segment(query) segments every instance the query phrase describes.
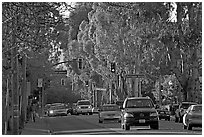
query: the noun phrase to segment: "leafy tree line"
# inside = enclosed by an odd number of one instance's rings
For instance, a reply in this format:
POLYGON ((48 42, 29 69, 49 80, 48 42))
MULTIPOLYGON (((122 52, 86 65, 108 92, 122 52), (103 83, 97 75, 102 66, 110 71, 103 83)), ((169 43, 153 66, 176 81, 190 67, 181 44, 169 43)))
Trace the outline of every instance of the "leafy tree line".
POLYGON ((107 2, 105 3, 93 3, 92 10, 88 14, 88 21, 84 20, 81 22, 77 36, 77 40, 75 39, 68 44, 68 49, 67 58, 83 57, 87 64, 87 68, 84 70, 94 71, 101 75, 104 81, 107 81, 111 79, 115 79, 113 74, 110 71, 108 63, 112 62, 116 62, 117 66, 117 73, 120 74, 122 70, 126 70, 126 73, 133 73, 136 71, 140 73, 144 73, 147 78, 157 79, 161 76, 169 74, 175 74, 179 82, 182 87, 182 91, 184 95, 184 100, 187 100, 187 93, 190 94, 194 90, 198 91, 198 89, 193 86, 192 82, 196 83, 201 69, 201 64, 197 64, 200 59, 198 52, 201 50, 202 18, 202 4, 194 2, 186 3, 165 3, 161 2, 153 3, 112 3, 107 2), (176 10, 175 21, 172 21, 172 14, 174 10, 176 10))
MULTIPOLYGON (((59 11, 61 8, 66 6, 68 10, 71 7, 65 3, 31 2, 3 2, 2 5, 2 90, 2 104, 9 104, 2 107, 3 112, 2 129, 4 134, 12 127, 6 127, 9 129, 5 130, 4 125, 5 121, 10 121, 10 117, 12 104, 12 100, 11 99, 15 98, 12 93, 15 92, 24 93, 23 84, 23 75, 24 71, 23 64, 26 63, 26 72, 27 81, 31 82, 32 90, 37 86, 37 78, 47 78, 52 71, 51 66, 52 63, 58 62, 59 58, 57 57, 61 54, 59 49, 64 38, 62 39, 63 32, 68 30, 70 28, 65 25, 63 18, 59 11), (17 83, 16 91, 12 91, 12 83, 17 83), (16 74, 17 81, 13 81, 12 77, 16 74), (9 80, 9 87, 7 85, 9 80), (24 62, 25 60, 26 57, 26 62, 24 62), (13 66, 16 65, 16 67, 13 66)), ((21 121, 20 126, 22 129, 23 125, 21 121)), ((22 94, 19 94, 19 97, 22 96, 22 94)), ((17 102, 22 105, 23 103, 17 102)))

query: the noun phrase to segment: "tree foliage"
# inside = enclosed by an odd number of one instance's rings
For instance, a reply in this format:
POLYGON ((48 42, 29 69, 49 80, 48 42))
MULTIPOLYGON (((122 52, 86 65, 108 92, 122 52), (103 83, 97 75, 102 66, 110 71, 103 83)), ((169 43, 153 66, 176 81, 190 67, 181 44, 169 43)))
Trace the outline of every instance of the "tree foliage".
POLYGON ((140 73, 145 73, 147 78, 156 79, 161 75, 177 74, 176 75, 184 91, 186 92, 192 75, 188 72, 193 70, 193 68, 199 69, 198 63, 196 63, 199 59, 197 52, 201 47, 201 41, 202 7, 201 3, 192 2, 190 3, 175 3, 153 2, 147 3, 143 2, 137 3, 119 3, 107 2, 105 3, 93 3, 93 10, 88 13, 88 21, 86 20, 82 21, 80 25, 77 37, 77 42, 80 47, 78 51, 82 54, 77 54, 77 56, 83 56, 90 65, 92 70, 95 71, 103 77, 103 79, 114 79, 114 77, 110 71, 109 67, 106 62, 116 62, 117 66, 117 74, 124 70, 128 73, 134 73, 136 68, 140 73), (175 12, 176 10, 176 14, 172 14, 175 12))

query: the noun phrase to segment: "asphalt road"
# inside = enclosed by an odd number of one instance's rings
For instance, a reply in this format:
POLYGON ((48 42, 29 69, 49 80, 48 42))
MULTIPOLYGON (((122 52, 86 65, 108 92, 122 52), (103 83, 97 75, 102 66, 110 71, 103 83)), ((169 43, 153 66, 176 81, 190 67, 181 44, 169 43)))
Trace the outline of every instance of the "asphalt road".
POLYGON ((202 133, 202 129, 200 128, 193 128, 193 130, 192 131, 186 130, 183 129, 182 123, 175 123, 174 121, 170 121, 160 120, 159 123, 159 130, 153 130, 148 127, 131 127, 130 131, 126 131, 121 129, 120 123, 118 123, 114 121, 108 121, 104 123, 98 123, 98 115, 96 114, 94 115, 78 115, 80 116, 71 115, 60 117, 46 117, 45 120, 49 129, 51 134, 77 134, 100 135, 107 135, 111 134, 115 135, 120 134, 118 135, 125 134, 130 134, 141 135, 143 134, 150 135, 154 134, 155 135, 201 135, 202 133))

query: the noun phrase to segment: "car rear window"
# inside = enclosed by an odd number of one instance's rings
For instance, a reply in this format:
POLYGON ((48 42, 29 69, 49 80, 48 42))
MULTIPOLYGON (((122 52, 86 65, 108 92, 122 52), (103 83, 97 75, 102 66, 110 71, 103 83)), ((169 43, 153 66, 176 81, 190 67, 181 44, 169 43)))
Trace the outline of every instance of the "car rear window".
POLYGON ((118 108, 120 107, 116 105, 114 106, 104 106, 102 107, 102 111, 116 111, 121 110, 118 108))
POLYGON ((58 105, 60 106, 54 106, 50 108, 52 109, 62 109, 67 108, 63 105, 58 105))
POLYGON ((202 112, 202 106, 194 106, 193 110, 197 112, 202 112))
POLYGON ((88 101, 80 101, 76 104, 81 105, 90 105, 90 102, 88 101))
POLYGON ((129 108, 150 108, 154 107, 152 101, 148 99, 129 99, 131 100, 127 100, 126 107, 129 108))
POLYGON ((183 104, 182 103, 181 108, 188 109, 191 105, 195 105, 190 103, 188 104, 183 104))

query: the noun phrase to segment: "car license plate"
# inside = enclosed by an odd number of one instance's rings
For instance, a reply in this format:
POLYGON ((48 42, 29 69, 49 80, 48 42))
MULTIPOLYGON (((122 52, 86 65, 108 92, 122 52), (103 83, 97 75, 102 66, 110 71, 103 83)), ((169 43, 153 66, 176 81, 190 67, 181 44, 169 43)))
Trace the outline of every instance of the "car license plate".
POLYGON ((145 123, 145 119, 141 119, 140 118, 139 123, 145 123))

